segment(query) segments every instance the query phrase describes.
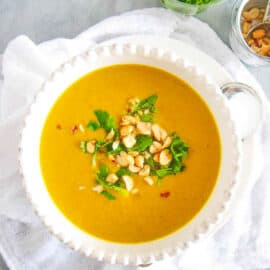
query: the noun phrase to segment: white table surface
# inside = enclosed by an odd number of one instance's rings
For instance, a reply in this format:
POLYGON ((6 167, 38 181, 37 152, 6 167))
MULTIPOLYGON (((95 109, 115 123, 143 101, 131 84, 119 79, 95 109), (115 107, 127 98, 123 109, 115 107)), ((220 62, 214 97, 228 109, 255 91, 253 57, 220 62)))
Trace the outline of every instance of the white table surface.
MULTIPOLYGON (((37 43, 59 37, 71 38, 103 19, 107 17, 131 10, 152 7, 161 6, 159 0, 0 0, 0 54, 3 52, 9 41, 16 37, 17 35, 24 34, 30 37, 33 41, 37 43)), ((233 0, 227 0, 223 3, 197 16, 202 20, 209 24, 218 34, 223 41, 228 45, 228 36, 230 29, 230 19, 233 0)), ((270 96, 270 67, 253 68, 249 67, 251 72, 261 84, 269 98, 270 96)), ((0 256, 0 270, 6 270, 7 268, 0 256)))

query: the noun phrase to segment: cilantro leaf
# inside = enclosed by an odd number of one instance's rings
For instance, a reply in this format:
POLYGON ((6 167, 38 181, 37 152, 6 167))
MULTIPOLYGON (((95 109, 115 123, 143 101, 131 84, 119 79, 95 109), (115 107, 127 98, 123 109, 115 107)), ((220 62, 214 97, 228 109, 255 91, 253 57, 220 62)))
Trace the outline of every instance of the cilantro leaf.
POLYGON ((150 174, 151 176, 155 176, 157 175, 156 172, 157 168, 161 167, 160 166, 160 164, 159 163, 154 161, 153 157, 152 156, 145 160, 145 163, 149 165, 150 167, 150 174))
POLYGON ((112 194, 105 190, 104 190, 99 194, 101 194, 109 200, 115 200, 116 198, 116 197, 112 195, 112 194))
POLYGON ((156 101, 158 97, 157 95, 153 95, 149 97, 142 100, 138 103, 134 104, 131 108, 133 113, 134 112, 135 112, 139 110, 149 109, 150 111, 154 112, 155 110, 154 106, 156 101))
POLYGON ((87 141, 81 141, 80 143, 80 147, 83 153, 87 153, 87 141))
POLYGON ((123 167, 119 169, 116 173, 117 176, 120 177, 126 175, 131 175, 131 172, 126 168, 123 167))
POLYGON ((170 146, 170 150, 173 156, 174 160, 178 161, 180 163, 187 157, 188 151, 188 146, 185 142, 180 139, 180 137, 175 134, 174 134, 172 138, 173 138, 172 142, 170 146))
POLYGON ((100 124, 98 122, 94 121, 90 121, 86 126, 86 128, 87 128, 93 131, 98 130, 96 129, 100 128, 100 124))
POLYGON ((153 120, 154 117, 153 114, 144 114, 142 115, 141 115, 140 119, 142 120, 140 121, 147 122, 153 122, 154 118, 153 120))
POLYGON ((110 132, 112 128, 113 129, 116 130, 115 123, 115 119, 112 117, 110 117, 109 113, 105 111, 101 110, 97 110, 94 112, 98 120, 100 127, 104 128, 107 131, 105 132, 110 132))
POLYGON ((153 138, 151 136, 147 135, 137 135, 136 138, 136 144, 130 149, 133 151, 137 151, 142 152, 146 150, 151 146, 153 142, 153 138))
POLYGON ((157 181, 157 185, 160 186, 162 181, 162 178, 158 177, 157 181))
POLYGON ((102 180, 105 180, 109 173, 109 169, 106 165, 102 164, 101 164, 99 168, 99 171, 97 173, 97 177, 102 180))
POLYGON ((152 156, 149 157, 149 158, 145 160, 145 163, 149 165, 150 167, 154 169, 155 165, 155 162, 152 156))
POLYGON ((156 170, 156 175, 160 178, 162 178, 168 175, 173 175, 179 172, 180 172, 184 171, 186 167, 183 165, 172 162, 173 165, 170 165, 170 167, 164 168, 163 168, 156 170))
POLYGON ((156 171, 156 175, 160 178, 162 178, 168 175, 174 174, 173 171, 173 169, 169 167, 168 168, 164 168, 157 170, 156 171))
POLYGON ((166 176, 170 175, 174 175, 178 172, 174 171, 175 170, 171 167, 166 167, 168 168, 163 168, 156 170, 156 174, 158 177, 158 182, 157 182, 159 186, 161 184, 161 180, 166 176))

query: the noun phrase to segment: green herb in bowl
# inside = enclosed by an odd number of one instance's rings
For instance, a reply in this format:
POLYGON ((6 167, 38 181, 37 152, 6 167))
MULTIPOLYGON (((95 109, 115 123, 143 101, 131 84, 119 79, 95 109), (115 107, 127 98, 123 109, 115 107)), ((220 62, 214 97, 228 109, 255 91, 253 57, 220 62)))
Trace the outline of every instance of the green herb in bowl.
POLYGON ((193 15, 197 13, 199 13, 205 10, 209 7, 221 2, 223 1, 221 0, 161 0, 162 4, 167 8, 170 9, 183 13, 187 15, 193 15))

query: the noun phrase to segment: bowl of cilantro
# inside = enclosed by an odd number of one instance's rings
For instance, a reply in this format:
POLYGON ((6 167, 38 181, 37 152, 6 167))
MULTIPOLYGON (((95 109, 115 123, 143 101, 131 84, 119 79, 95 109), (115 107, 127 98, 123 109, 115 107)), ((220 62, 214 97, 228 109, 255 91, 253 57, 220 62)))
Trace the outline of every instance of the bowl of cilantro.
POLYGON ((161 0, 162 4, 167 8, 175 11, 183 13, 186 15, 193 15, 201 12, 214 5, 218 3, 220 3, 224 0, 161 0))

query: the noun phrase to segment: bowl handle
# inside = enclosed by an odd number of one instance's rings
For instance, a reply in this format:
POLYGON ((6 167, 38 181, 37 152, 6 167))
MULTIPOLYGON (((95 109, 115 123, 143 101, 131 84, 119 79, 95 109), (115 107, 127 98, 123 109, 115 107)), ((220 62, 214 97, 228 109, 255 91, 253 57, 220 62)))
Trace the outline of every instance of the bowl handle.
POLYGON ((245 84, 237 82, 231 82, 225 84, 221 86, 222 93, 226 96, 229 101, 229 105, 232 115, 232 117, 236 125, 236 128, 242 140, 246 139, 250 136, 254 134, 254 133, 258 128, 262 121, 263 117, 263 107, 261 99, 255 90, 251 87, 245 84))

